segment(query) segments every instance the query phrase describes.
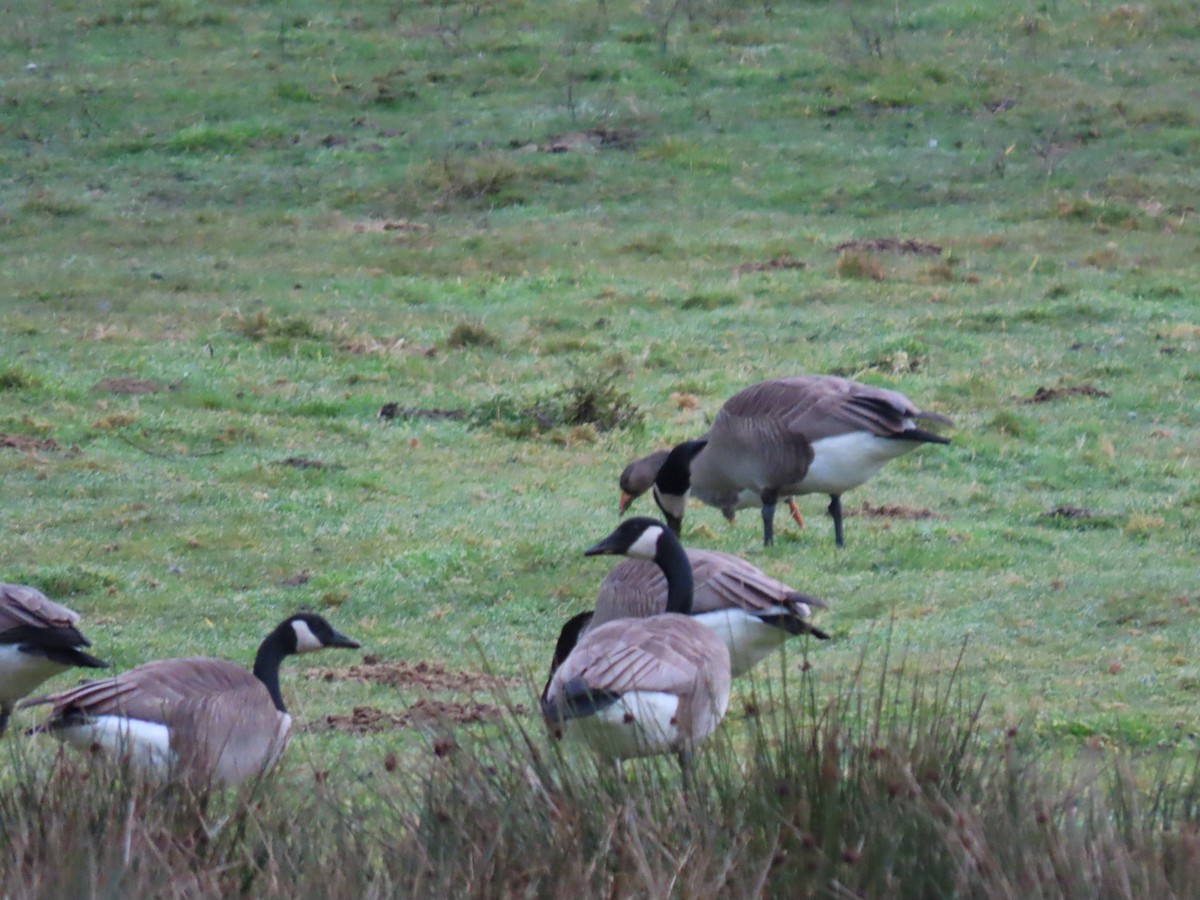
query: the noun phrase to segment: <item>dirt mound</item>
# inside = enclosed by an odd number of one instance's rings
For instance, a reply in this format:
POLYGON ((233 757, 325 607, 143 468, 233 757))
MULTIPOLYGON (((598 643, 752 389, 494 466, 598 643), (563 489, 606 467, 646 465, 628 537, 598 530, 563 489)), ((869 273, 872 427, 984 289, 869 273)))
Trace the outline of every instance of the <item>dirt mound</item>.
POLYGON ((1101 389, 1092 384, 1083 384, 1072 386, 1054 388, 1038 387, 1033 395, 1021 401, 1030 404, 1047 402, 1069 396, 1110 397, 1112 393, 1101 389))
POLYGON ((1044 518, 1067 519, 1086 519, 1095 517, 1095 513, 1089 509, 1076 506, 1063 505, 1057 507, 1042 514, 1044 518))
POLYGON ((836 252, 858 251, 863 252, 891 252, 921 255, 940 255, 943 247, 911 238, 905 239, 889 237, 868 239, 855 239, 841 243, 834 248, 836 252))
POLYGON ((6 447, 22 451, 45 450, 59 450, 59 444, 51 438, 39 438, 16 434, 0 434, 0 447, 6 447))
MULTIPOLYGON (((452 702, 422 699, 399 712, 390 712, 371 706, 356 706, 350 714, 329 715, 306 726, 307 731, 335 731, 354 734, 364 734, 441 724, 465 725, 495 721, 505 713, 504 707, 471 701, 465 702, 452 702)), ((522 714, 527 710, 521 705, 515 705, 512 712, 522 714)))
POLYGON ((127 395, 138 395, 158 393, 166 389, 161 383, 152 380, 131 378, 112 378, 102 380, 93 385, 92 390, 127 395))
POLYGON ((807 268, 806 263, 787 255, 775 257, 765 262, 754 262, 741 264, 734 268, 734 272, 739 275, 759 272, 807 268))
POLYGON ((938 514, 927 508, 918 508, 897 504, 887 504, 874 506, 865 500, 860 507, 848 510, 844 515, 851 516, 857 515, 872 518, 890 518, 912 520, 922 520, 939 518, 938 514))
POLYGON ((386 685, 401 689, 416 689, 431 691, 473 693, 511 686, 516 680, 475 672, 450 670, 440 663, 426 661, 382 660, 372 655, 366 655, 361 663, 342 668, 318 669, 305 676, 326 681, 347 680, 386 685))

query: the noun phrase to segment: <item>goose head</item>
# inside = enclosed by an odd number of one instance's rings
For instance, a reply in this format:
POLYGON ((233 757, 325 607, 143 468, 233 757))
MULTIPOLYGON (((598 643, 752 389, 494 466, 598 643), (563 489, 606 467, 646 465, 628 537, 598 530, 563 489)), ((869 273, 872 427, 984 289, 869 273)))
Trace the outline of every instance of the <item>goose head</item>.
POLYGON ((694 584, 691 566, 685 551, 674 533, 661 522, 647 517, 635 517, 624 521, 604 539, 586 550, 585 556, 620 555, 654 562, 664 574, 667 584, 667 612, 689 615, 692 609, 694 584))
POLYGON ((619 478, 619 485, 621 492, 619 504, 619 514, 623 515, 634 500, 651 488, 662 465, 671 451, 663 449, 631 462, 622 472, 619 478))
POLYGON ((360 643, 336 630, 328 621, 318 614, 309 612, 299 612, 283 621, 276 629, 285 655, 307 653, 329 648, 341 648, 356 649, 361 647, 360 643))
POLYGON ((691 463, 697 454, 702 451, 707 444, 707 440, 693 440, 676 445, 667 455, 656 475, 653 489, 655 502, 659 507, 672 531, 677 535, 681 534, 682 521, 691 487, 691 463))

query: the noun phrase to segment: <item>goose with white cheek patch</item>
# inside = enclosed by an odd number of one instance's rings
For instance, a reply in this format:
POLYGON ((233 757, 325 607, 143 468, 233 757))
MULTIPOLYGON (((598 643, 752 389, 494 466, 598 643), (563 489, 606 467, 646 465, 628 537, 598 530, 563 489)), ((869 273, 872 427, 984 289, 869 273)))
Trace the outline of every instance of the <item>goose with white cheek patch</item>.
MULTIPOLYGON (((619 514, 623 515, 637 498, 653 488, 659 471, 670 454, 671 448, 657 450, 628 464, 619 477, 620 496, 618 510, 619 514)), ((723 511, 729 523, 734 524, 736 509, 761 506, 753 491, 745 490, 739 496, 736 502, 723 511)), ((790 514, 799 527, 804 527, 804 522, 801 513, 794 499, 789 497, 787 501, 790 514)), ((697 440, 707 441, 707 434, 697 440)))
POLYGON ((588 627, 596 627, 614 619, 647 617, 665 612, 671 590, 690 572, 693 585, 692 618, 713 629, 724 642, 731 656, 731 672, 733 679, 744 675, 795 635, 807 634, 824 641, 830 636, 810 621, 814 610, 828 607, 822 600, 798 592, 739 557, 721 552, 688 548, 678 553, 664 554, 659 563, 640 559, 623 559, 603 580, 588 627))
POLYGON ((96 747, 128 760, 135 768, 163 775, 176 774, 194 784, 233 785, 268 770, 282 754, 292 723, 280 692, 279 667, 285 656, 331 648, 359 648, 361 644, 337 631, 320 615, 299 612, 280 623, 260 644, 252 672, 226 660, 201 657, 165 659, 144 664, 120 675, 26 702, 25 706, 52 704, 50 719, 36 729, 85 751, 96 747))
POLYGON ((41 592, 30 586, 0 582, 0 737, 4 733, 11 714, 18 700, 30 693, 48 679, 73 667, 88 668, 107 668, 109 664, 82 650, 92 645, 77 628, 81 618, 76 612, 50 600, 41 592))
POLYGON ((558 737, 566 730, 606 757, 619 759, 674 752, 687 772, 692 750, 716 730, 728 706, 730 687, 730 656, 723 641, 709 628, 691 617, 692 587, 690 570, 684 557, 682 575, 678 574, 678 558, 683 552, 675 536, 661 523, 645 517, 627 520, 601 542, 585 551, 587 555, 622 554, 673 567, 665 613, 644 618, 617 619, 588 629, 587 613, 575 617, 565 625, 554 654, 559 663, 552 672, 541 699, 543 716, 558 737))
POLYGON ((655 475, 654 497, 672 529, 679 534, 689 493, 731 517, 736 508, 761 505, 765 546, 773 544, 773 520, 778 499, 819 492, 830 496, 829 512, 834 521, 836 545, 844 546, 841 495, 872 477, 889 461, 926 444, 949 444, 949 439, 918 426, 919 422, 950 424, 945 416, 916 408, 902 393, 832 376, 797 376, 759 382, 734 395, 723 405, 707 435, 701 440, 686 442, 673 448, 655 475))

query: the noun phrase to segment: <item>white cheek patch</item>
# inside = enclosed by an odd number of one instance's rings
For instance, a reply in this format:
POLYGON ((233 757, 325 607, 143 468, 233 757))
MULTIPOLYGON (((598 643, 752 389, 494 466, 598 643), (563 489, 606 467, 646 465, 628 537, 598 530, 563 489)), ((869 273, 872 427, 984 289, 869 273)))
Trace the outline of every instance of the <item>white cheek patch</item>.
POLYGON ((292 625, 297 641, 297 653, 313 652, 324 649, 324 645, 316 636, 305 621, 298 619, 293 621, 292 625))
POLYGON ((663 531, 662 526, 647 527, 634 543, 626 550, 626 555, 631 557, 649 560, 653 560, 657 552, 658 541, 663 531))

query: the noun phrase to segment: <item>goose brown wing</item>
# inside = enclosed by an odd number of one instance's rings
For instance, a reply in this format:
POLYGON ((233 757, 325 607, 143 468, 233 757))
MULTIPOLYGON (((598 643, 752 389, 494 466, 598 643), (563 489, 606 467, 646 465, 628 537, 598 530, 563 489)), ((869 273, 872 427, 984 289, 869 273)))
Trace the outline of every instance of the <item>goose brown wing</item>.
MULTIPOLYGON (((80 620, 79 615, 69 608, 50 600, 41 592, 29 586, 9 583, 0 583, 0 633, 23 626, 30 627, 61 628, 74 630, 80 620)), ((86 645, 86 641, 79 635, 80 642, 86 645)))
POLYGON ((911 429, 911 419, 920 419, 948 423, 948 419, 935 413, 919 411, 902 393, 840 378, 827 377, 812 385, 806 390, 788 419, 790 427, 804 433, 810 441, 863 429, 880 437, 893 437, 911 429))
POLYGON ((557 689, 576 678, 582 678, 591 690, 620 695, 634 690, 681 694, 694 690, 706 666, 711 663, 728 670, 728 651, 712 631, 686 616, 665 614, 648 619, 628 619, 610 622, 587 633, 555 675, 549 694, 553 697, 557 689))
POLYGON ((85 684, 72 689, 26 702, 26 706, 53 704, 52 718, 75 715, 93 716, 114 715, 170 724, 179 711, 201 698, 262 686, 252 673, 229 661, 198 657, 161 660, 145 664, 115 677, 85 684))
POLYGON ((692 565, 695 584, 693 614, 697 614, 725 609, 743 609, 753 613, 783 607, 798 616, 807 617, 813 608, 826 608, 824 601, 797 592, 785 584, 767 575, 755 566, 739 557, 717 551, 687 550, 692 565))

